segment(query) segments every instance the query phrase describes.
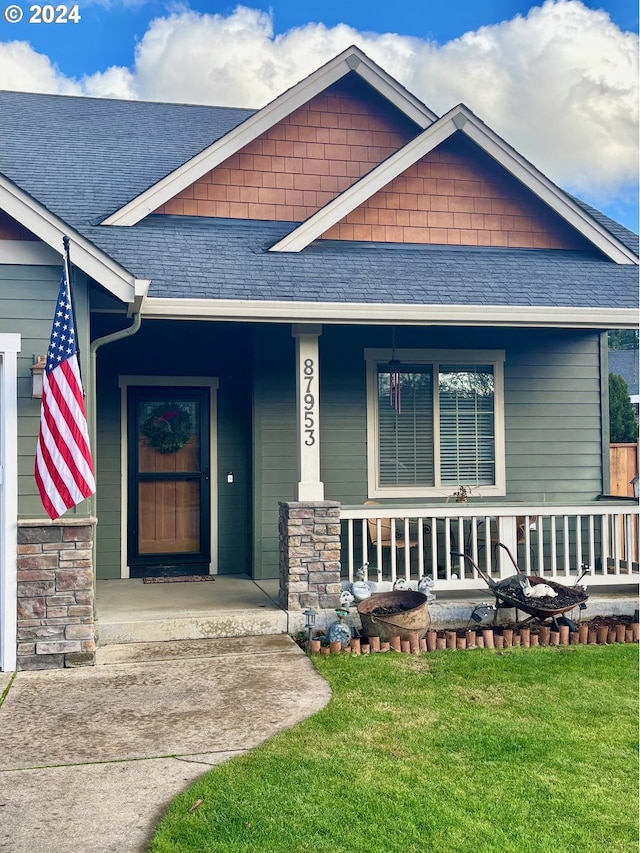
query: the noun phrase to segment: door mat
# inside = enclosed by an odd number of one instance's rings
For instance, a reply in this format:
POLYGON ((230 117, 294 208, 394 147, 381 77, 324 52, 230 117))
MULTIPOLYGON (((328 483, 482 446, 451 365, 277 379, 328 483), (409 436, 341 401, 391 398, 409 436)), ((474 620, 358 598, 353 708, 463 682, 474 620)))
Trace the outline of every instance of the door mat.
POLYGON ((215 577, 211 575, 190 575, 188 576, 175 576, 153 577, 144 577, 142 582, 146 584, 191 582, 215 581, 215 577))

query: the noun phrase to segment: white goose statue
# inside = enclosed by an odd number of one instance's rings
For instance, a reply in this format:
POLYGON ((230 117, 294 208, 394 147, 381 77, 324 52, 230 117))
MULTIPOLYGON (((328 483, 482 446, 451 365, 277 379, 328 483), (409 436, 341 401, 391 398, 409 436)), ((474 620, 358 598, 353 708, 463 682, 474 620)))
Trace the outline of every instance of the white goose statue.
POLYGON ((557 597, 557 593, 552 587, 545 583, 539 583, 532 586, 530 583, 528 576, 525 576, 522 582, 523 593, 526 598, 531 598, 535 599, 547 597, 553 598, 557 597))

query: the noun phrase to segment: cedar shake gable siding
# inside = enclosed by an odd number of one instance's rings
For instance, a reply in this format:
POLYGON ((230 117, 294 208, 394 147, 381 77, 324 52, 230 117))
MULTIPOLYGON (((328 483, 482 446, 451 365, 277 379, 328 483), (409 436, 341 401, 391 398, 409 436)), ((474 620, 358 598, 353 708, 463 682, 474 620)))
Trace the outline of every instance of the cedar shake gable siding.
POLYGON ((469 140, 456 135, 439 145, 323 234, 322 239, 428 244, 553 249, 589 249, 587 242, 530 192, 469 140))
POLYGON ((383 98, 358 80, 345 80, 333 85, 287 117, 156 210, 158 214, 285 221, 303 221, 416 136, 420 129, 400 113, 383 98))

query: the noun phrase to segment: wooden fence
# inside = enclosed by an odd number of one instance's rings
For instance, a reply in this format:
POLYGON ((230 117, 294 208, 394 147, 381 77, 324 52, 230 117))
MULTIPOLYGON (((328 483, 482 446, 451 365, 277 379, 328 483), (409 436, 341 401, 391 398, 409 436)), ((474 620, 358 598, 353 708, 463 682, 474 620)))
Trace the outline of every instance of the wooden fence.
POLYGON ((638 473, 638 443, 615 443, 610 445, 610 494, 625 497, 635 497, 631 482, 638 473))

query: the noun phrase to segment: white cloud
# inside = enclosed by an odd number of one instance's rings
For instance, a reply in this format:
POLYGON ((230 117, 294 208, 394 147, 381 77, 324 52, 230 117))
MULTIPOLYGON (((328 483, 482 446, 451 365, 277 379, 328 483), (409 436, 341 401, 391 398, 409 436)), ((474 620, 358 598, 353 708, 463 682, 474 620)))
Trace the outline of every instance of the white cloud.
POLYGON ((554 179, 580 190, 585 188, 614 189, 638 177, 638 89, 637 36, 619 31, 604 12, 591 10, 572 0, 565 2, 548 2, 523 17, 467 34, 435 51, 424 50, 421 58, 412 65, 408 86, 425 97, 427 88, 433 91, 432 106, 439 113, 459 100, 465 103, 497 132, 554 179))
POLYGON ((15 91, 24 91, 65 94, 82 94, 82 87, 76 82, 64 76, 48 57, 33 50, 29 43, 24 41, 15 41, 4 44, 0 43, 0 88, 15 91))
POLYGON ((83 94, 95 97, 101 97, 125 99, 138 99, 135 77, 129 69, 116 66, 112 66, 105 71, 84 77, 81 82, 83 94))
POLYGON ((578 0, 546 0, 542 6, 532 8, 526 16, 485 27, 442 45, 402 35, 361 33, 343 24, 329 29, 321 24, 309 24, 275 36, 270 15, 241 5, 228 15, 202 14, 182 8, 152 21, 136 48, 133 70, 115 67, 76 81, 64 78, 46 56, 38 55, 24 41, 0 45, 1 87, 154 100, 260 107, 352 43, 358 44, 370 57, 440 114, 461 101, 540 169, 564 187, 606 200, 629 191, 638 183, 638 36, 620 31, 605 12, 588 9, 578 0))

